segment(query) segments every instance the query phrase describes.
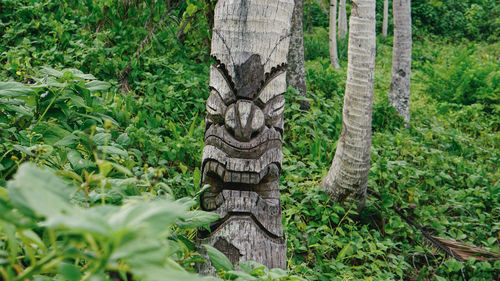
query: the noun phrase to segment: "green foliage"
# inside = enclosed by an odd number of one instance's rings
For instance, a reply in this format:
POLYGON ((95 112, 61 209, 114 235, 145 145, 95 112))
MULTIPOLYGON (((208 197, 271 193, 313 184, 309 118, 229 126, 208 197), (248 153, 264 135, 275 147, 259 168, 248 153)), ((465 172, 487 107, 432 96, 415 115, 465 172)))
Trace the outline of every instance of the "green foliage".
POLYGON ((452 38, 461 38, 465 37, 471 40, 481 40, 498 41, 500 35, 499 31, 500 23, 499 19, 500 13, 500 6, 497 0, 434 0, 430 1, 426 0, 417 0, 412 2, 412 21, 417 35, 424 38, 427 37, 426 33, 431 33, 442 36, 452 38))
POLYGON ((304 16, 303 25, 305 29, 309 32, 308 26, 316 26, 321 27, 328 28, 329 24, 329 4, 327 0, 311 0, 309 1, 304 1, 303 8, 304 6, 304 16))
MULTIPOLYGON (((305 34, 304 42, 305 48, 305 60, 314 60, 322 57, 325 58, 329 58, 329 38, 328 29, 315 27, 315 32, 312 34, 305 34)), ((342 40, 337 38, 337 43, 338 55, 340 63, 347 60, 347 47, 348 39, 347 37, 342 40)))
POLYGON ((447 102, 462 105, 481 104, 486 112, 492 113, 496 115, 500 114, 500 63, 495 59, 494 55, 482 50, 477 50, 473 44, 468 46, 456 48, 447 52, 449 55, 434 59, 426 64, 422 67, 423 75, 418 78, 426 82, 426 89, 427 93, 442 102, 447 102))
POLYGON ((54 279, 79 280, 89 280, 97 278, 101 280, 112 280, 113 276, 123 276, 130 275, 143 280, 163 280, 168 275, 170 280, 199 280, 198 276, 188 273, 176 263, 188 252, 183 241, 172 235, 179 227, 190 228, 211 222, 217 217, 213 214, 196 211, 196 216, 187 210, 196 203, 191 200, 181 200, 175 201, 148 193, 135 197, 130 197, 123 206, 98 204, 88 207, 88 200, 83 188, 67 184, 52 171, 39 168, 32 164, 22 164, 12 180, 8 182, 7 196, 2 196, 0 200, 2 231, 7 234, 7 239, 2 239, 2 244, 5 248, 4 265, 10 265, 1 271, 4 280, 19 280, 42 278, 40 274, 53 276, 54 279), (19 263, 26 267, 20 273, 14 270, 20 268, 19 263), (174 225, 176 221, 180 222, 178 226, 174 225))
MULTIPOLYGON (((6 0, 0 2, 0 204, 0 280, 166 280, 201 278, 193 274, 197 262, 207 262, 195 251, 195 228, 204 227, 215 218, 213 214, 197 210, 191 197, 199 197, 200 162, 203 141, 205 100, 208 96, 209 51, 212 1, 189 0, 179 6, 157 30, 139 58, 132 59, 140 43, 167 9, 166 1, 145 0, 135 1, 108 0, 104 1, 6 0), (130 61, 132 68, 129 77, 130 92, 122 92, 118 75, 130 61), (178 33, 185 24, 184 35, 178 33)), ((327 1, 305 3, 305 29, 311 11, 312 34, 306 34, 305 42, 309 111, 301 111, 297 101, 302 98, 292 89, 286 93, 283 172, 281 184, 284 227, 288 245, 288 271, 267 268, 252 262, 240 262, 236 271, 219 252, 213 250, 208 256, 219 269, 219 278, 231 280, 460 280, 465 275, 470 280, 495 280, 500 262, 457 262, 438 252, 388 208, 394 204, 435 235, 475 245, 498 253, 500 175, 499 171, 498 44, 445 42, 437 39, 416 41, 413 48, 412 118, 410 130, 403 128, 401 120, 387 101, 392 59, 391 38, 377 41, 372 159, 369 186, 383 196, 380 202, 370 197, 363 212, 332 203, 319 186, 331 163, 342 126, 342 110, 347 64, 347 40, 339 42, 340 70, 333 69, 329 63, 327 1)), ((498 4, 488 0, 468 1, 413 1, 414 29, 417 40, 430 32, 445 37, 497 41, 498 4)))

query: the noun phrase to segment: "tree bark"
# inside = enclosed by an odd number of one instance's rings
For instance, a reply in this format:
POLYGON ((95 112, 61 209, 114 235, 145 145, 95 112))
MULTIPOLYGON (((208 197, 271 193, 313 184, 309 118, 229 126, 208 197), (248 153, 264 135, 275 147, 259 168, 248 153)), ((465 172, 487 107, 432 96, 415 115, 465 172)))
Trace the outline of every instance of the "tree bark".
MULTIPOLYGON (((293 0, 218 0, 215 9, 214 24, 211 53, 216 62, 211 68, 210 77, 210 88, 211 92, 206 104, 207 114, 205 124, 205 144, 202 161, 202 184, 210 184, 210 188, 203 193, 201 199, 201 209, 216 212, 222 218, 212 225, 210 232, 199 231, 199 243, 211 245, 227 255, 233 265, 240 261, 254 260, 271 268, 286 268, 286 245, 282 229, 279 184, 282 156, 283 115, 286 87, 286 73, 285 69, 290 38, 291 20, 294 4, 293 0)), ((202 274, 212 274, 214 270, 211 266, 203 264, 198 268, 202 274)))
POLYGON ((345 38, 347 34, 347 23, 346 4, 346 0, 340 0, 339 5, 338 25, 338 29, 339 37, 341 40, 345 38))
POLYGON ((330 0, 330 5, 329 26, 329 44, 330 58, 332 66, 337 69, 341 67, 338 62, 337 39, 336 24, 336 22, 337 0, 330 0))
POLYGON ((352 0, 352 10, 349 22, 350 26, 348 49, 348 68, 343 110, 343 124, 335 155, 330 170, 323 180, 322 185, 334 201, 339 202, 349 201, 357 202, 359 208, 364 207, 366 196, 366 188, 370 165, 371 135, 372 108, 373 102, 375 57, 375 0, 352 0))
POLYGON ((390 91, 388 97, 391 104, 404 119, 407 127, 409 126, 410 118, 409 104, 410 102, 410 85, 411 65, 412 43, 411 16, 411 0, 393 0, 394 35, 393 52, 392 73, 390 91))
MULTIPOLYGON (((294 0, 294 8, 292 20, 291 35, 288 55, 287 80, 287 85, 292 87, 299 91, 299 95, 305 97, 307 96, 306 81, 306 77, 304 63, 305 60, 304 55, 303 21, 303 0, 294 0)), ((310 106, 309 102, 305 100, 301 100, 299 103, 301 109, 308 110, 310 106)))
POLYGON ((385 39, 387 37, 388 19, 388 6, 389 8, 388 0, 384 0, 383 13, 383 22, 382 31, 382 35, 385 39))

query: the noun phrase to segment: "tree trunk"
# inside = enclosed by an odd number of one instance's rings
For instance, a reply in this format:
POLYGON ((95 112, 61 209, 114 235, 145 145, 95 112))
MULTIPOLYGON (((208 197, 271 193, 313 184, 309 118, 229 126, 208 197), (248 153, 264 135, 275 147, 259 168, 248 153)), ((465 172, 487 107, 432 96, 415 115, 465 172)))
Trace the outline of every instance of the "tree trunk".
MULTIPOLYGON (((304 55, 303 23, 303 0, 294 0, 295 4, 292 20, 291 35, 288 57, 287 78, 287 85, 292 87, 299 91, 299 95, 305 97, 307 96, 306 81, 306 77, 304 63, 305 60, 304 55)), ((299 101, 301 109, 307 110, 310 106, 309 102, 305 100, 299 101)))
MULTIPOLYGON (((211 245, 227 255, 231 262, 254 260, 271 268, 286 268, 286 245, 282 230, 282 220, 279 189, 279 178, 281 173, 284 97, 286 90, 286 62, 290 39, 291 19, 294 6, 293 0, 218 0, 215 11, 211 53, 217 64, 211 66, 210 79, 210 88, 211 92, 206 105, 207 109, 205 139, 202 162, 202 183, 212 186, 201 196, 202 209, 218 213, 222 218, 211 226, 211 232, 199 231, 199 243, 211 245)), ((207 265, 200 265, 199 272, 206 274, 214 273, 214 269, 207 265)))
POLYGON ((346 5, 346 0, 340 0, 339 5, 338 25, 338 29, 339 37, 341 40, 345 38, 347 33, 347 24, 346 5))
POLYGON ((364 206, 366 198, 366 188, 370 165, 371 135, 372 108, 373 102, 375 57, 375 0, 352 0, 352 10, 350 20, 350 28, 348 48, 348 68, 343 110, 343 126, 332 165, 322 184, 334 201, 339 202, 349 201, 357 202, 359 209, 364 206))
POLYGON ((410 117, 409 105, 410 101, 410 85, 411 65, 412 43, 411 16, 411 0, 393 0, 394 35, 393 52, 392 73, 390 91, 388 97, 391 104, 404 119, 406 123, 409 127, 410 117))
POLYGON ((329 45, 330 57, 331 63, 334 68, 340 68, 338 61, 337 41, 336 22, 336 20, 337 0, 330 0, 330 5, 329 26, 329 45))
POLYGON ((388 9, 389 3, 388 5, 388 0, 384 0, 383 13, 383 19, 382 34, 385 39, 387 37, 388 19, 388 9))
POLYGON ((312 2, 309 2, 308 17, 308 19, 307 24, 308 22, 307 28, 307 32, 308 34, 312 34, 312 2))

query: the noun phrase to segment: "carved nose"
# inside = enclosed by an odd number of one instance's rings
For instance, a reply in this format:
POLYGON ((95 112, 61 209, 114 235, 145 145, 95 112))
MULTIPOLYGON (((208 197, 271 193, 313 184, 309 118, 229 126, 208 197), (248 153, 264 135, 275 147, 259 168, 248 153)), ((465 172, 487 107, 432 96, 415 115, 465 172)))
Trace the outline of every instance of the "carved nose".
POLYGON ((234 104, 230 105, 226 112, 225 117, 225 125, 228 129, 234 133, 234 137, 239 140, 248 142, 253 137, 262 129, 265 123, 264 115, 261 109, 252 102, 253 101, 244 100, 239 100, 234 104))

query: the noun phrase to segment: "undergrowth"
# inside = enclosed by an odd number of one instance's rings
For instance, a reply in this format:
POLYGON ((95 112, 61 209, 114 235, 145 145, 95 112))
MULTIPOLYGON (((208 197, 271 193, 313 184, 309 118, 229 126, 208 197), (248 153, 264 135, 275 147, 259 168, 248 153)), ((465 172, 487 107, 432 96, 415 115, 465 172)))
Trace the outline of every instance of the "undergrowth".
MULTIPOLYGON (((179 7, 157 33, 139 59, 133 60, 129 80, 131 91, 123 92, 117 75, 128 63, 153 22, 158 21, 166 7, 153 1, 137 1, 136 6, 128 7, 120 1, 46 1, 6 1, 0 2, 0 64, 0 184, 0 280, 155 280, 196 278, 195 263, 204 261, 195 248, 195 231, 216 218, 197 209, 196 201, 199 195, 200 161, 203 142, 205 100, 208 96, 208 69, 209 24, 204 19, 205 1, 189 1, 179 7), (195 15, 182 46, 175 33, 181 22, 195 15)), ((336 70, 329 65, 327 32, 322 26, 314 26, 312 34, 306 36, 308 98, 312 106, 308 112, 300 110, 297 92, 290 88, 286 97, 283 173, 281 183, 284 228, 287 239, 289 272, 270 270, 255 264, 241 264, 238 272, 218 255, 220 277, 232 280, 299 280, 299 276, 308 280, 462 280, 493 280, 498 277, 500 262, 478 261, 458 262, 438 251, 389 208, 394 204, 433 235, 499 252, 500 182, 499 164, 500 141, 498 111, 498 43, 465 42, 452 44, 439 40, 415 42, 413 56, 411 126, 408 130, 387 102, 392 58, 391 39, 378 38, 375 83, 372 160, 369 188, 381 194, 382 201, 370 197, 363 212, 331 202, 320 186, 333 158, 340 131, 347 62, 346 42, 339 42, 342 69, 336 70)))

